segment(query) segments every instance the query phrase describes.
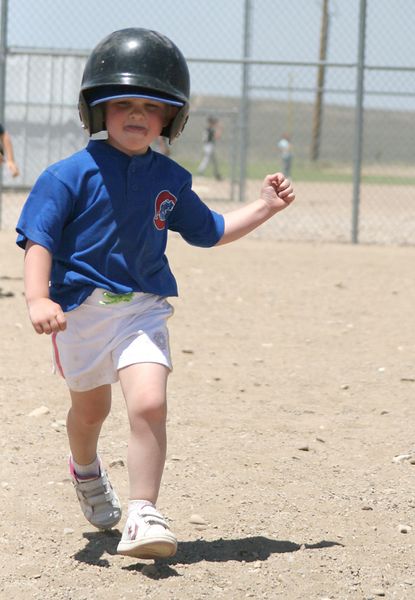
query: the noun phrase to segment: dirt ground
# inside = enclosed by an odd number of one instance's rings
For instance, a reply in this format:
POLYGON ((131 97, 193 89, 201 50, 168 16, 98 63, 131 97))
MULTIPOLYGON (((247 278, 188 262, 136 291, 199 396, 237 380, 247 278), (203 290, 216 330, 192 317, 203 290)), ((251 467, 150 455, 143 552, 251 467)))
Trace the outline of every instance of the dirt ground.
MULTIPOLYGON (((297 200, 288 211, 281 213, 278 219, 273 219, 251 235, 255 237, 293 242, 295 241, 348 243, 352 239, 353 217, 352 203, 353 191, 351 183, 319 182, 303 182, 295 182, 297 200)), ((358 216, 358 241, 365 244, 413 245, 415 238, 415 215, 414 208, 415 186, 370 184, 361 186, 358 216)), ((212 208, 221 212, 240 206, 236 184, 232 197, 230 180, 224 180, 219 182, 207 177, 194 177, 193 188, 212 208)), ((0 200, 0 229, 13 231, 28 192, 13 192, 9 190, 2 194, 0 200)), ((246 197, 248 201, 256 198, 262 182, 258 180, 246 180, 246 197)))
MULTIPOLYGON (((34 334, 26 316, 21 275, 23 253, 14 246, 14 233, 3 231, 0 235, 0 317, 1 321, 0 390, 0 527, 2 546, 0 557, 0 597, 5 599, 108 600, 241 600, 246 598, 296 600, 415 599, 415 423, 414 418, 415 374, 415 247, 367 246, 279 242, 266 236, 251 236, 226 247, 204 250, 191 248, 175 236, 170 241, 170 260, 179 282, 181 297, 172 301, 177 310, 170 323, 174 368, 169 384, 169 451, 159 504, 180 541, 176 557, 161 562, 140 561, 115 554, 121 532, 98 533, 83 518, 68 476, 65 420, 68 403, 65 384, 50 372, 50 338, 34 334)), ((115 385, 113 408, 101 438, 100 451, 125 508, 127 500, 126 448, 127 420, 119 389, 115 385)))

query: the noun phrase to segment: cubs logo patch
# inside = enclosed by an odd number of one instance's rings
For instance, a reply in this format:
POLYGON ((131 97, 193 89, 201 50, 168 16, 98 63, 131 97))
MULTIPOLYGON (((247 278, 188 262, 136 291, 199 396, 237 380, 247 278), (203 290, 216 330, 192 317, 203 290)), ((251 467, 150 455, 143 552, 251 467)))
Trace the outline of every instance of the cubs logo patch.
POLYGON ((162 190, 157 196, 155 202, 155 215, 153 220, 155 227, 159 230, 165 229, 167 216, 173 209, 178 199, 170 192, 166 190, 162 190))

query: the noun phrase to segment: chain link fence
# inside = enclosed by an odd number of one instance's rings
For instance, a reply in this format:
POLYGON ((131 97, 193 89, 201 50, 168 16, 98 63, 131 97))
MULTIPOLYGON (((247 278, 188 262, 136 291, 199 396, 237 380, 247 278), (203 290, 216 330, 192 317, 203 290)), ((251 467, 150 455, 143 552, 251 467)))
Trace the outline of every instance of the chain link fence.
POLYGON ((374 243, 413 244, 415 240, 415 139, 412 128, 415 110, 415 61, 408 45, 415 8, 412 0, 399 0, 399 10, 386 0, 244 0, 211 0, 201 4, 196 0, 159 0, 151 6, 141 0, 120 0, 116 6, 102 1, 1 0, 2 25, 0 118, 12 138, 20 175, 15 179, 2 167, 1 228, 13 230, 28 190, 47 165, 81 148, 87 141, 78 116, 77 99, 84 63, 91 48, 112 30, 134 26, 152 28, 166 34, 181 48, 189 63, 192 85, 190 120, 180 138, 171 146, 171 156, 194 174, 194 187, 211 207, 227 210, 231 205, 256 198, 263 175, 283 168, 279 139, 286 135, 293 151, 291 177, 296 184, 297 202, 284 214, 266 225, 258 235, 269 235, 282 240, 307 240, 374 243), (207 117, 214 116, 221 122, 222 135, 216 146, 222 180, 215 179, 211 166, 202 177, 196 173, 201 158, 207 117))

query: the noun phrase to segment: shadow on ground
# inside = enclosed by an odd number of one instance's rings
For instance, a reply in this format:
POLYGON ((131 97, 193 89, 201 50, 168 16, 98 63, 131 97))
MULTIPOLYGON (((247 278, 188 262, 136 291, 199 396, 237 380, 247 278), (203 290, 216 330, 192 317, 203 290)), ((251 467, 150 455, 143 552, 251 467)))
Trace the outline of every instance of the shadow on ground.
MULTIPOLYGON (((180 542, 176 555, 170 559, 156 561, 156 568, 151 570, 147 569, 144 574, 153 578, 164 578, 177 575, 176 571, 170 567, 180 564, 194 564, 202 561, 213 562, 225 562, 230 561, 249 562, 266 560, 273 554, 296 552, 300 550, 317 550, 343 545, 337 542, 323 540, 314 544, 300 544, 283 540, 275 540, 261 536, 254 536, 238 539, 199 540, 180 542)), ((116 555, 116 550, 120 537, 120 532, 116 530, 109 532, 83 533, 88 545, 74 555, 75 560, 92 565, 103 567, 110 567, 109 561, 104 558, 105 554, 116 555)), ((148 567, 148 563, 138 562, 124 567, 125 570, 134 571, 142 571, 144 567, 148 567)))

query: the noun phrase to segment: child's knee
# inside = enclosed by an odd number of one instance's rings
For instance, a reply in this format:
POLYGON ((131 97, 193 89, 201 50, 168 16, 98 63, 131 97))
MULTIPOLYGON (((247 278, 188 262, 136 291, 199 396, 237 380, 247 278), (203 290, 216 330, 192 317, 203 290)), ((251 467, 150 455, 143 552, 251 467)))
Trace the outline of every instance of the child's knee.
POLYGON ((154 423, 161 423, 166 420, 167 412, 167 406, 165 397, 156 395, 147 395, 139 398, 129 410, 129 414, 130 422, 133 423, 140 421, 144 421, 154 423))
POLYGON ((86 405, 83 407, 79 405, 72 406, 67 417, 76 419, 79 422, 88 427, 94 427, 99 425, 103 423, 107 417, 110 411, 110 405, 104 403, 100 406, 89 407, 86 405))

